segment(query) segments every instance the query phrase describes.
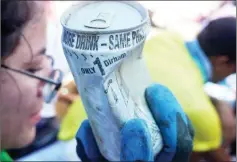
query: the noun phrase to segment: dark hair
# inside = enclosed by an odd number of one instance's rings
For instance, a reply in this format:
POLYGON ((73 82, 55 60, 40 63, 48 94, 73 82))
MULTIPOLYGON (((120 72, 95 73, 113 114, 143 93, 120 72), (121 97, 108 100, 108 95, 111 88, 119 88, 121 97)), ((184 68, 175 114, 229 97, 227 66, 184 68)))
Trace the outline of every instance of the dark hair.
POLYGON ((26 25, 33 15, 33 8, 34 2, 32 1, 18 1, 2 0, 1 3, 1 56, 4 57, 8 56, 13 52, 15 48, 18 44, 20 39, 21 33, 25 25, 26 25))
POLYGON ((228 56, 230 62, 235 62, 236 60, 236 18, 234 17, 223 17, 225 18, 221 18, 210 21, 208 25, 198 34, 197 38, 200 45, 203 50, 206 54, 208 56, 219 56, 223 55, 228 56))
MULTIPOLYGON (((17 46, 22 35, 26 42, 27 41, 22 33, 22 31, 24 27, 31 19, 34 14, 33 12, 35 8, 33 8, 35 2, 33 1, 18 1, 2 0, 1 3, 1 56, 3 59, 11 54, 17 46)), ((12 79, 16 86, 20 95, 20 96, 19 100, 14 102, 18 102, 18 105, 20 105, 22 100, 23 95, 17 83, 15 78, 9 73, 6 70, 6 74, 12 79)), ((29 48, 31 49, 30 45, 29 48)))

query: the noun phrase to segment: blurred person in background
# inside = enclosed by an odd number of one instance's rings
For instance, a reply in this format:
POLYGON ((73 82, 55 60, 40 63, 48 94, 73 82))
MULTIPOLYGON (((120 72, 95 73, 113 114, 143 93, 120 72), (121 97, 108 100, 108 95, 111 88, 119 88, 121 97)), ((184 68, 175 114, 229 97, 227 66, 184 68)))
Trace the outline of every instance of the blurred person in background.
MULTIPOLYGON (((222 123, 223 135, 225 137, 225 141, 223 142, 223 146, 227 148, 229 148, 229 144, 230 144, 233 138, 233 134, 235 134, 235 112, 232 110, 235 109, 234 103, 236 102, 236 73, 225 78, 219 82, 216 83, 208 82, 205 85, 205 89, 210 92, 208 92, 208 94, 211 98, 212 101, 217 109, 219 115, 222 123)), ((235 1, 228 1, 224 0, 220 3, 219 7, 214 10, 210 13, 204 17, 203 21, 201 22, 204 27, 208 24, 209 21, 225 17, 236 17, 236 7, 233 2, 237 2, 235 1)), ((234 151, 233 146, 230 151, 232 155, 234 151)), ((235 145, 236 144, 235 140, 233 141, 231 145, 235 145)))
POLYGON ((189 41, 185 41, 178 33, 167 31, 162 31, 148 40, 145 45, 144 51, 144 55, 153 80, 162 84, 170 88, 182 106, 192 122, 195 130, 194 145, 193 154, 191 158, 191 162, 197 162, 204 158, 206 160, 212 162, 231 161, 230 157, 225 151, 222 146, 222 143, 229 143, 235 139, 235 121, 234 114, 230 112, 232 110, 225 104, 220 102, 213 104, 211 98, 204 92, 204 84, 208 81, 218 82, 236 71, 236 17, 225 17, 210 21, 197 35, 195 40, 189 41))
MULTIPOLYGON (((53 59, 45 54, 46 48, 46 34, 48 2, 38 1, 11 1, 5 0, 1 2, 1 26, 2 39, 1 46, 2 50, 1 52, 0 87, 0 124, 1 130, 0 134, 1 144, 1 150, 0 161, 11 161, 12 159, 2 150, 13 148, 20 148, 29 145, 35 137, 36 124, 40 121, 40 113, 44 100, 50 102, 54 97, 61 85, 62 75, 61 71, 52 70, 53 59)), ((178 160, 184 162, 188 161, 192 148, 193 131, 192 126, 179 104, 173 95, 166 87, 156 84, 148 88, 146 92, 147 100, 151 109, 153 110, 155 116, 163 117, 157 121, 158 127, 161 127, 161 132, 164 142, 164 146, 159 157, 159 162, 165 162, 163 161, 169 162, 178 160), (172 117, 173 121, 169 121, 170 128, 161 124, 167 121, 168 117, 172 117)), ((129 134, 129 136, 123 136, 126 141, 135 140, 140 143, 139 147, 133 147, 134 154, 129 154, 129 148, 122 150, 128 157, 133 158, 145 156, 141 158, 153 158, 151 149, 152 149, 151 143, 142 143, 140 137, 134 134, 129 134), (144 154, 143 150, 147 151, 144 154), (150 147, 144 147, 145 145, 150 147)), ((147 133, 146 125, 139 118, 130 122, 130 128, 127 124, 126 128, 128 131, 132 129, 137 133, 144 133, 148 141, 150 136, 147 133), (139 127, 134 128, 132 123, 139 127)), ((82 147, 77 147, 78 152, 80 157, 90 158, 90 153, 94 153, 96 146, 92 143, 88 143, 82 147), (89 151, 89 154, 85 154, 89 151)), ((86 140, 94 135, 88 131, 88 122, 84 122, 80 128, 78 140, 80 139, 82 145, 89 141, 86 140)), ((125 129, 123 134, 126 135, 125 129)))

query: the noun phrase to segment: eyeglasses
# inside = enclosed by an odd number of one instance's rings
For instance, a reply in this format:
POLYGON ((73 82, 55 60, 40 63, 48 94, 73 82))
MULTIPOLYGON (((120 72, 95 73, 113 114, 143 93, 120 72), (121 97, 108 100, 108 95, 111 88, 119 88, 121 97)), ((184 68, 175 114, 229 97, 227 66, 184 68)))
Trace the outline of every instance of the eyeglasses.
MULTIPOLYGON (((46 103, 50 103, 55 96, 56 96, 57 92, 61 86, 62 81, 63 77, 63 72, 61 70, 57 69, 52 70, 51 74, 50 74, 49 78, 46 78, 38 76, 30 72, 22 70, 11 68, 5 65, 1 65, 1 67, 12 71, 18 73, 25 75, 29 77, 37 79, 41 81, 45 82, 43 89, 43 96, 46 103)), ((52 60, 52 65, 51 63, 52 67, 54 63, 54 59, 50 56, 46 56, 52 60)))

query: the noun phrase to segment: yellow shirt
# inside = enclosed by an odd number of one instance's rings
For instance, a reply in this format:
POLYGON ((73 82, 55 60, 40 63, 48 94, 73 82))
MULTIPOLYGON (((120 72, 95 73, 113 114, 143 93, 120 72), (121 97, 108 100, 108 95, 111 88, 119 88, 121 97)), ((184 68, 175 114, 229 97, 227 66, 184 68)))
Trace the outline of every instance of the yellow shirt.
POLYGON ((146 42, 144 49, 144 56, 153 81, 162 84, 166 86, 171 90, 178 100, 191 121, 195 130, 194 145, 194 151, 206 151, 218 148, 220 146, 222 134, 220 121, 217 113, 209 98, 204 91, 203 79, 200 71, 185 47, 184 41, 179 35, 170 32, 164 31, 154 36, 146 42))
MULTIPOLYGON (((221 124, 217 113, 209 98, 204 91, 202 74, 188 52, 184 45, 184 42, 180 36, 174 33, 162 32, 147 41, 144 48, 144 57, 153 80, 155 82, 165 85, 174 93, 186 113, 192 122, 195 130, 194 145, 194 151, 206 151, 214 149, 220 146, 222 134, 221 133, 221 124)), ((75 135, 82 121, 87 118, 87 117, 80 98, 69 107, 69 111, 62 121, 60 132, 58 136, 60 140, 68 140, 74 138, 75 135)))

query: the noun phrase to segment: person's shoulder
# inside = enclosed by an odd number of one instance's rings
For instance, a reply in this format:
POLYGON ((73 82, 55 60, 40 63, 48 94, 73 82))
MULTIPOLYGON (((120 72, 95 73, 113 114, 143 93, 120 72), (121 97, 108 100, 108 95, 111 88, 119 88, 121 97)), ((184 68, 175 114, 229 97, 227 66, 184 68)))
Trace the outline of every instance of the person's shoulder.
POLYGON ((148 37, 144 47, 144 52, 147 53, 152 53, 152 55, 155 53, 161 55, 162 53, 167 55, 169 53, 173 55, 174 51, 176 52, 174 53, 183 53, 185 50, 184 40, 180 34, 176 32, 167 30, 159 29, 155 29, 157 30, 152 30, 150 35, 148 37))

